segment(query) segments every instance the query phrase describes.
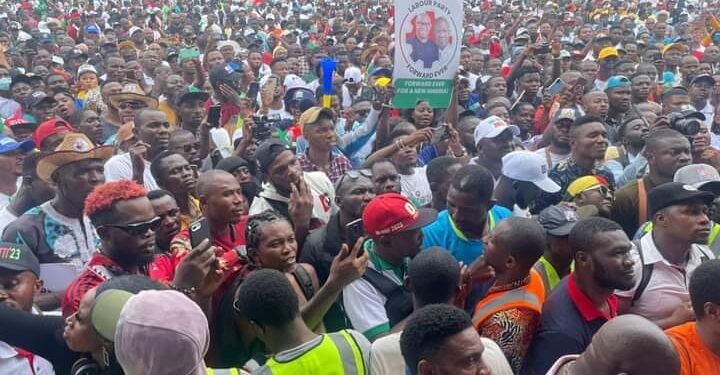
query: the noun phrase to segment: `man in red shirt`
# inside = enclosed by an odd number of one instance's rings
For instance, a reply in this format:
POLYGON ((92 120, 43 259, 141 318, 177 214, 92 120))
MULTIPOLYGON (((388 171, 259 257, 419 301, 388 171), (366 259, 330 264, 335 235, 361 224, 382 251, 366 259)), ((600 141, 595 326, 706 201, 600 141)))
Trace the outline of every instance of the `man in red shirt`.
POLYGON ((155 239, 155 232, 161 224, 161 218, 157 217, 142 185, 128 180, 121 180, 98 186, 85 200, 85 213, 95 227, 101 240, 100 250, 93 255, 84 271, 67 288, 62 303, 63 317, 71 316, 79 307, 80 301, 87 291, 97 286, 107 279, 121 275, 146 273, 146 266, 154 259, 155 239))
MULTIPOLYGON (((211 170, 199 176, 197 190, 201 210, 209 228, 211 244, 216 248, 216 257, 218 258, 225 282, 218 290, 216 296, 222 295, 228 286, 239 274, 243 274, 248 271, 246 267, 245 232, 247 217, 244 211, 245 199, 239 184, 233 175, 227 172, 219 170, 211 170)), ((169 282, 175 278, 177 266, 192 250, 190 230, 186 228, 176 235, 171 244, 171 262, 157 263, 152 264, 150 275, 152 279, 164 282, 169 282)))
MULTIPOLYGON (((156 239, 155 232, 162 226, 163 218, 157 216, 143 186, 131 180, 119 180, 98 186, 85 200, 85 213, 95 227, 101 241, 99 251, 93 255, 84 271, 67 288, 62 303, 63 316, 70 316, 78 310, 80 302, 86 292, 107 280, 117 276, 135 274, 148 274, 149 265, 155 257, 156 239)), ((205 277, 211 268, 214 273, 217 266, 212 248, 205 243, 193 250, 198 256, 189 257, 187 262, 181 262, 191 266, 183 269, 190 272, 177 272, 177 276, 167 280, 171 287, 189 295, 198 301, 205 301, 214 291, 217 286, 217 280, 205 277)))

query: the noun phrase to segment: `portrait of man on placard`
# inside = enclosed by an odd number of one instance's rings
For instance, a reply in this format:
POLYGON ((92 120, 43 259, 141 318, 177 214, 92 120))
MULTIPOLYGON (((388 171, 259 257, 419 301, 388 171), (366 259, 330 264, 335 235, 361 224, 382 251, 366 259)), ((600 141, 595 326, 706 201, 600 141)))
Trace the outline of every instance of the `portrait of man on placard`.
POLYGON ((408 55, 412 61, 424 69, 428 69, 432 68, 434 62, 439 61, 440 51, 438 45, 433 39, 432 33, 433 29, 433 17, 431 12, 422 12, 414 17, 412 21, 413 27, 413 31, 408 35, 406 45, 407 50, 411 52, 408 55))

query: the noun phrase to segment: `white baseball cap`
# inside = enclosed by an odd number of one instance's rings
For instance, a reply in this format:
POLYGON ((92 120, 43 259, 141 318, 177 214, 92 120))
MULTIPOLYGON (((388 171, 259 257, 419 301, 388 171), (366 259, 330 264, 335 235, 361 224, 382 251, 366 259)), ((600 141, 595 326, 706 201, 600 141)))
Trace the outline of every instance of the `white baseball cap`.
POLYGON ((509 125, 501 118, 497 116, 491 116, 481 121, 475 128, 474 133, 474 138, 476 145, 481 140, 485 138, 494 138, 502 133, 509 128, 514 136, 518 136, 520 132, 519 128, 514 125, 509 125))
POLYGON ((522 150, 520 151, 514 151, 509 153, 502 158, 503 165, 502 168, 502 174, 507 177, 514 180, 531 182, 544 191, 550 193, 554 193, 560 191, 561 187, 548 177, 548 167, 544 158, 530 151, 522 150))
POLYGON ((354 84, 358 84, 362 82, 362 73, 360 69, 356 67, 353 66, 346 69, 344 73, 344 83, 354 84))

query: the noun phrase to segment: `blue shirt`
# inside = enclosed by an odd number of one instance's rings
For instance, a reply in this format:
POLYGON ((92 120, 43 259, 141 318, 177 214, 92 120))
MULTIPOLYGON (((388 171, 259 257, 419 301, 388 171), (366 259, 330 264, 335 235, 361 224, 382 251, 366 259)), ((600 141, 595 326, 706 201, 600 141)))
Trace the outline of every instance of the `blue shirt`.
MULTIPOLYGON (((451 221, 447 209, 438 214, 436 221, 423 229, 424 238, 422 248, 425 249, 435 246, 441 247, 447 249, 459 261, 463 261, 467 266, 484 253, 484 244, 482 240, 478 239, 469 239, 462 234, 454 225, 451 221)), ((511 217, 512 213, 508 209, 496 205, 489 211, 488 220, 491 231, 496 226, 499 221, 511 217)))

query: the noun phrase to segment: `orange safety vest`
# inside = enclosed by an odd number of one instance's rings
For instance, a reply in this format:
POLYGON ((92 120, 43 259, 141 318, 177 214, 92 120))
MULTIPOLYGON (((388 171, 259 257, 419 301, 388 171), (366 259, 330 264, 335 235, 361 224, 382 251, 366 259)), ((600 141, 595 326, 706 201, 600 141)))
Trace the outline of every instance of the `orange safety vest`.
POLYGON ((476 329, 480 328, 486 320, 496 313, 502 311, 521 307, 528 308, 540 313, 545 300, 546 294, 541 276, 534 268, 530 268, 530 281, 524 286, 509 290, 490 293, 484 298, 477 303, 473 315, 473 324, 476 329))

